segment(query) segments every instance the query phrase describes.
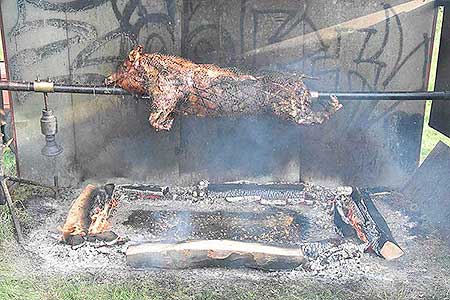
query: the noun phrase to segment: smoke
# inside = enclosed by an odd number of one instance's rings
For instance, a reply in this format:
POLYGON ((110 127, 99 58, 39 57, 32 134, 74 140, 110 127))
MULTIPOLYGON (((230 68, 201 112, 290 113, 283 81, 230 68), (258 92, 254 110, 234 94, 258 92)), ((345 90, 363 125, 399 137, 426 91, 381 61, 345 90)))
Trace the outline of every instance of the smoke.
POLYGON ((264 181, 268 180, 283 181, 299 181, 298 155, 299 135, 297 126, 265 116, 246 118, 207 120, 208 128, 209 133, 205 136, 207 140, 198 153, 206 167, 208 178, 212 181, 221 181, 245 179, 264 181))

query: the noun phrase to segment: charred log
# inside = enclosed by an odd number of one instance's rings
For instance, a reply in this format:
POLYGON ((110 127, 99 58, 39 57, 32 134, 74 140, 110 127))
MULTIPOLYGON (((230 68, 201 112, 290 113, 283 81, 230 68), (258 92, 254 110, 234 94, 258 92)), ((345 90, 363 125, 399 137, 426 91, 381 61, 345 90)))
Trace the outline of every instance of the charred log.
POLYGON ((115 240, 114 233, 109 233, 110 225, 108 220, 117 204, 117 201, 112 197, 114 190, 114 185, 109 184, 99 187, 88 184, 73 203, 67 215, 66 220, 61 230, 63 234, 62 241, 74 247, 81 245, 87 240, 98 240, 102 239, 106 242, 111 242, 111 240, 115 240))
POLYGON ((264 200, 280 200, 285 201, 288 199, 300 198, 303 194, 304 189, 304 185, 300 183, 270 183, 266 184, 250 183, 225 183, 221 184, 207 184, 207 195, 211 198, 220 198, 233 199, 237 201, 241 198, 249 200, 253 199, 255 201, 263 199, 264 200))
POLYGON ((295 269, 306 262, 302 249, 296 248, 284 248, 254 243, 250 243, 226 240, 199 240, 179 243, 146 243, 129 246, 126 253, 127 262, 130 266, 138 268, 145 268, 183 269, 205 267, 252 268, 266 270, 295 269))
POLYGON ((362 241, 367 243, 367 249, 371 250, 376 254, 388 260, 391 260, 402 256, 404 253, 393 237, 389 227, 381 214, 375 206, 368 193, 362 192, 357 188, 353 188, 353 191, 350 196, 342 196, 336 199, 334 206, 334 223, 339 233, 345 237, 356 236, 362 241))
POLYGON ((304 125, 320 124, 327 120, 342 107, 336 97, 332 97, 324 110, 316 111, 312 109, 311 95, 303 81, 304 76, 290 75, 278 73, 262 74, 256 76, 238 73, 214 65, 202 64, 195 64, 183 58, 153 53, 149 54, 143 52, 142 46, 138 46, 131 51, 123 64, 117 72, 108 77, 107 84, 118 86, 136 95, 149 95, 153 98, 149 122, 158 130, 170 130, 175 114, 193 115, 201 117, 243 116, 270 113, 280 118, 304 125))
POLYGON ((128 200, 145 199, 160 199, 166 197, 170 195, 169 187, 165 186, 154 185, 148 184, 124 184, 120 185, 116 185, 114 191, 114 197, 119 200, 121 196, 126 195, 128 200))

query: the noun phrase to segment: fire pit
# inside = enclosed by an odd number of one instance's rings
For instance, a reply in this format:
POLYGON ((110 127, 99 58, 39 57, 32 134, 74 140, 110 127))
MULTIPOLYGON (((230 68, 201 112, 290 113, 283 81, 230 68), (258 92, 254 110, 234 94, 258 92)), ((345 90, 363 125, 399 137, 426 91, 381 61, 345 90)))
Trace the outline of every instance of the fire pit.
MULTIPOLYGON (((89 184, 72 204, 62 228, 64 243, 74 251, 81 251, 86 247, 123 247, 121 252, 130 267, 137 268, 171 268, 176 269, 204 267, 245 267, 265 270, 296 269, 312 272, 325 269, 330 265, 348 260, 359 260, 364 252, 372 252, 389 260, 399 257, 404 253, 395 240, 386 222, 371 200, 369 193, 356 188, 344 187, 329 189, 309 184, 271 184, 239 183, 211 184, 202 180, 198 185, 187 187, 166 187, 144 184, 110 184, 97 187, 89 184)), ((377 260, 376 256, 372 254, 372 259, 377 260)))
MULTIPOLYGON (((337 280, 352 281, 382 276, 384 281, 414 276, 422 264, 418 263, 428 255, 429 248, 422 248, 423 242, 418 240, 414 232, 417 223, 395 206, 399 195, 389 192, 370 194, 378 209, 385 219, 398 243, 407 254, 397 260, 388 261, 368 251, 367 244, 356 237, 344 238, 336 232, 332 210, 329 203, 348 189, 343 187, 331 188, 305 183, 297 198, 287 198, 285 206, 271 198, 269 206, 266 201, 228 201, 224 198, 209 197, 201 200, 192 196, 198 190, 197 186, 180 187, 170 186, 165 197, 152 198, 148 195, 119 191, 123 195, 108 220, 111 226, 107 232, 114 232, 117 237, 113 242, 84 237, 82 245, 72 246, 61 242, 61 234, 58 229, 66 218, 75 198, 82 194, 80 190, 69 190, 61 195, 60 200, 56 201, 50 198, 40 203, 48 203, 39 207, 39 211, 49 210, 48 216, 35 225, 27 235, 25 249, 33 254, 34 260, 40 262, 37 268, 48 274, 99 273, 114 277, 135 276, 144 268, 146 274, 169 275, 167 268, 186 268, 195 272, 179 276, 193 276, 199 280, 218 275, 229 277, 252 276, 270 278, 273 272, 251 273, 245 270, 229 270, 229 268, 244 267, 269 271, 282 269, 285 277, 294 280, 316 277, 337 280), (254 263, 242 250, 238 256, 231 254, 231 260, 217 259, 183 265, 175 259, 166 260, 166 264, 162 265, 160 260, 153 260, 148 258, 162 258, 161 252, 146 256, 158 247, 187 246, 192 242, 204 242, 208 248, 217 251, 221 244, 230 241, 252 246, 253 255, 258 252, 254 245, 286 250, 295 249, 304 257, 293 262, 280 255, 275 265, 254 263), (142 250, 142 246, 146 246, 145 257, 130 258, 132 253, 142 250), (222 241, 211 245, 209 241, 222 241)), ((264 254, 267 258, 271 250, 266 248, 264 254)), ((233 252, 237 250, 235 243, 233 252)))

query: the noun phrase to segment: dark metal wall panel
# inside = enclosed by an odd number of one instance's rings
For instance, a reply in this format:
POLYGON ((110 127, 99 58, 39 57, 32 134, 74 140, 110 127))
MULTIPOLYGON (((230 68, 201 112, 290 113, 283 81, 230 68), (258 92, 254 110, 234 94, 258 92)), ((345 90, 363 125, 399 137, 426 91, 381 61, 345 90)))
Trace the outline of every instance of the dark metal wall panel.
MULTIPOLYGON (((447 3, 444 13, 441 35, 441 39, 435 86, 436 91, 450 91, 450 4, 447 3)), ((450 103, 447 101, 433 101, 431 111, 429 125, 433 128, 450 137, 450 103)))
MULTIPOLYGON (((6 33, 6 44, 9 56, 11 80, 34 80, 36 75, 46 76, 55 81, 94 84, 103 84, 105 77, 116 69, 135 43, 144 44, 147 51, 160 51, 173 54, 180 54, 181 41, 180 22, 181 7, 175 0, 139 1, 111 1, 105 0, 83 1, 43 1, 28 0, 24 1, 1 1, 6 33)), ((176 152, 179 142, 179 126, 166 135, 156 133, 148 124, 149 105, 131 98, 76 95, 50 95, 50 106, 54 109, 59 121, 58 141, 62 143, 65 150, 63 155, 55 160, 42 158, 40 152, 43 142, 39 127, 39 119, 42 106, 41 95, 15 94, 17 131, 22 176, 48 181, 55 171, 59 173, 62 184, 70 184, 93 177, 99 178, 126 177, 132 180, 153 180, 164 181, 178 177, 178 163, 176 152)))
MULTIPOLYGON (((69 66, 67 48, 69 44, 77 43, 88 37, 88 33, 81 27, 75 25, 73 38, 67 38, 68 29, 66 20, 68 15, 65 11, 55 11, 50 13, 45 9, 37 9, 34 1, 0 1, 1 5, 9 70, 9 79, 14 80, 35 80, 37 76, 49 76, 54 79, 69 73, 69 66)), ((79 177, 75 161, 75 144, 73 131, 72 108, 70 95, 50 95, 49 100, 50 105, 58 117, 59 123, 59 131, 58 140, 63 142, 65 150, 63 154, 56 159, 49 159, 41 156, 41 149, 44 145, 44 140, 39 127, 39 120, 43 104, 42 95, 27 93, 13 93, 12 97, 15 109, 15 123, 20 170, 22 176, 33 178, 49 183, 53 183, 53 175, 58 174, 65 179, 63 183, 78 181, 79 177)))
MULTIPOLYGON (((76 158, 83 179, 121 177, 131 180, 167 182, 178 177, 178 160, 175 152, 179 144, 179 127, 175 126, 171 132, 167 133, 156 132, 148 123, 149 103, 129 97, 97 97, 73 94, 74 130, 77 152, 76 158)), ((181 45, 179 11, 176 1, 110 1, 94 8, 76 13, 77 17, 87 21, 97 37, 69 47, 69 60, 71 67, 68 81, 79 81, 84 83, 103 82, 105 75, 112 73, 123 60, 134 45, 138 43, 144 45, 147 52, 160 52, 179 55, 181 45), (107 17, 102 17, 106 13, 107 17)))

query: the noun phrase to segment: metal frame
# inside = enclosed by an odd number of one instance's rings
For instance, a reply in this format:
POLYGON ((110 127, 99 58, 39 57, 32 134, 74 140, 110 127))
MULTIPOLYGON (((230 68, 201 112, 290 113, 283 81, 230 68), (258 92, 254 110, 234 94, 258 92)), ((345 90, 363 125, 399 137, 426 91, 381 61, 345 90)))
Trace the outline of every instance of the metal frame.
MULTIPOLYGON (((104 95, 132 95, 131 93, 119 87, 115 87, 88 85, 71 85, 54 83, 49 81, 20 82, 8 81, 0 81, 0 90, 18 91, 27 92, 58 93, 74 93, 81 94, 104 95)), ((387 101, 406 101, 429 100, 450 100, 450 92, 446 91, 436 92, 410 91, 376 92, 323 92, 311 91, 312 98, 327 99, 332 95, 336 96, 339 100, 378 101, 384 100, 387 101)))

